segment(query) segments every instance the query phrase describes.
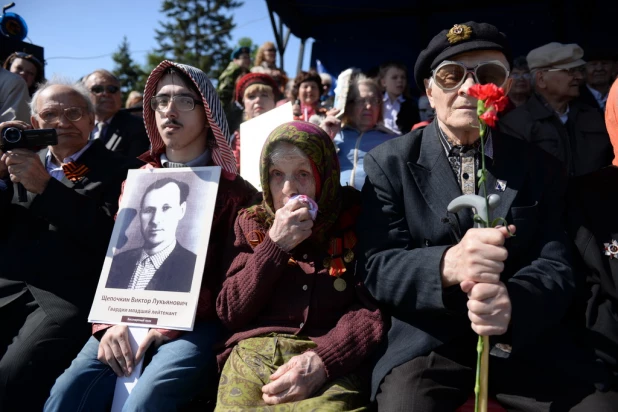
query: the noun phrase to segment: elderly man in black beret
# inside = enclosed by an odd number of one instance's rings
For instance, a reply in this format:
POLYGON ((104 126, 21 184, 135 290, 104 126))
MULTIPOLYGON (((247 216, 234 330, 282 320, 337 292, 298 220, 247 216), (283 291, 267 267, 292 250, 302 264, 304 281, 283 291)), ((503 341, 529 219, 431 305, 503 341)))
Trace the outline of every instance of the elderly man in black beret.
POLYGON ((416 82, 426 93, 437 117, 426 127, 382 144, 366 155, 364 165, 367 177, 363 190, 363 208, 358 231, 361 250, 360 274, 369 290, 391 317, 391 327, 372 375, 372 395, 381 411, 454 411, 473 394, 476 359, 476 334, 491 336, 489 394, 509 410, 567 410, 582 403, 584 410, 613 410, 607 399, 599 394, 594 384, 604 385, 603 377, 585 351, 575 347, 565 322, 576 293, 576 283, 569 259, 561 217, 565 180, 558 161, 525 141, 490 131, 486 141, 487 194, 498 194, 502 200, 493 215, 506 218, 516 236, 511 237, 505 227, 474 229, 471 209, 447 214, 447 204, 460 195, 478 193, 477 175, 481 161, 476 99, 468 94, 471 85, 491 83, 509 90, 510 53, 505 36, 490 24, 468 22, 440 32, 420 54, 415 67, 416 82))

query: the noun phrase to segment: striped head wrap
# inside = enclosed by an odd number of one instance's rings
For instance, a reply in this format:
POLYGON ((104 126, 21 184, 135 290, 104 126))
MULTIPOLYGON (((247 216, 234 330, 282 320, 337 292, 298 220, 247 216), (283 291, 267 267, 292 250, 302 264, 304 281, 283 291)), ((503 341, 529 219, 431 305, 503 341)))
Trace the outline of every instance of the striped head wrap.
POLYGON ((187 75, 193 82, 200 92, 207 119, 216 143, 211 147, 213 160, 215 164, 222 167, 223 171, 234 174, 238 174, 234 155, 230 146, 232 137, 229 132, 228 124, 218 94, 208 78, 204 72, 194 67, 165 60, 154 69, 147 80, 144 93, 144 122, 151 144, 150 154, 154 157, 159 155, 165 151, 165 145, 159 133, 156 123, 155 113, 149 106, 150 99, 155 95, 158 82, 164 76, 167 69, 173 67, 187 75))

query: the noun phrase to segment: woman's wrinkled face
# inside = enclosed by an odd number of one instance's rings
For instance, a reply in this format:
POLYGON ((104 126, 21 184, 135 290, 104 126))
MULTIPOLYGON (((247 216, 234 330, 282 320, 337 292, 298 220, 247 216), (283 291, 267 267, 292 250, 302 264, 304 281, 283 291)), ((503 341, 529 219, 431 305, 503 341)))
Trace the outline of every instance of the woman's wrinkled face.
POLYGON ((313 81, 307 81, 301 83, 299 87, 298 98, 301 102, 306 105, 312 105, 316 103, 319 99, 321 91, 318 87, 317 83, 313 81))
POLYGON ((315 179, 309 159, 301 154, 295 146, 288 143, 279 143, 274 150, 274 154, 269 169, 269 184, 275 212, 282 207, 293 197, 297 195, 305 195, 317 201, 316 197, 316 188, 315 179))

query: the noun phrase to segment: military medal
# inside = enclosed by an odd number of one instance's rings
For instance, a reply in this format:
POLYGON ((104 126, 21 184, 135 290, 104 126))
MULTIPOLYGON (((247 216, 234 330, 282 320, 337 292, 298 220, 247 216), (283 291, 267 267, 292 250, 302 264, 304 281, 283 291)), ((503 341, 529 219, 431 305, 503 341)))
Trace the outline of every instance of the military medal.
POLYGON ((341 277, 337 277, 335 280, 333 285, 335 289, 336 290, 340 292, 344 291, 346 289, 347 285, 346 281, 342 278, 341 277))
POLYGON ((612 240, 612 242, 610 243, 604 243, 604 255, 609 256, 610 260, 613 259, 617 259, 618 257, 618 243, 616 240, 612 240))
POLYGON ((347 263, 349 263, 353 261, 354 259, 354 254, 352 250, 350 249, 348 249, 344 256, 344 261, 347 263))

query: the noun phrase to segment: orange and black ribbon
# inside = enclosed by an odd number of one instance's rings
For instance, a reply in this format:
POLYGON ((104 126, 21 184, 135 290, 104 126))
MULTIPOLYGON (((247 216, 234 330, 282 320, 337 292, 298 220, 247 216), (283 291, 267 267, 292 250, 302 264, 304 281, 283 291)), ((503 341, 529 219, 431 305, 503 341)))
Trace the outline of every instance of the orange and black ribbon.
POLYGON ((353 230, 351 230, 344 233, 343 239, 338 237, 331 240, 328 252, 330 256, 329 265, 329 275, 331 276, 338 277, 342 275, 346 272, 346 269, 343 257, 344 250, 352 251, 357 242, 357 238, 353 230))
POLYGON ((88 173, 89 169, 88 167, 82 164, 78 164, 73 162, 62 164, 62 168, 67 178, 74 183, 81 181, 86 174, 88 173))

